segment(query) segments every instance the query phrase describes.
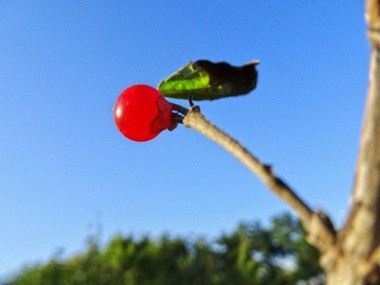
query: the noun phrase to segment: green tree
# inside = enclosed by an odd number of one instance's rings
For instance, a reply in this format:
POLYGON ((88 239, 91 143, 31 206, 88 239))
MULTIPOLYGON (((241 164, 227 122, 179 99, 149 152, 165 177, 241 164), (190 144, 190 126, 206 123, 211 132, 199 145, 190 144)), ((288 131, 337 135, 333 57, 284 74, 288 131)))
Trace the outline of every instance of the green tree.
POLYGON ((128 236, 116 235, 108 244, 101 248, 97 237, 89 237, 87 244, 87 249, 83 253, 64 259, 57 256, 45 264, 36 265, 22 269, 18 275, 5 284, 10 285, 109 285, 171 285, 177 284, 196 285, 200 284, 215 285, 239 284, 250 285, 271 284, 275 285, 286 284, 295 284, 300 280, 305 280, 320 274, 321 270, 318 265, 318 252, 305 241, 305 233, 297 220, 289 214, 283 214, 272 219, 270 225, 265 227, 260 222, 242 223, 231 233, 224 233, 212 243, 200 238, 192 241, 183 238, 164 235, 157 239, 152 239, 146 236, 139 239, 128 236))

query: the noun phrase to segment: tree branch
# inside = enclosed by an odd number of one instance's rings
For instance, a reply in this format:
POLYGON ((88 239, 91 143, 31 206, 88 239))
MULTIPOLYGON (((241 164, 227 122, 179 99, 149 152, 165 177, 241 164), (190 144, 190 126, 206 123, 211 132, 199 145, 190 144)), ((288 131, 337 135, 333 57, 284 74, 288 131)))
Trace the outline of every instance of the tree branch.
POLYGON ((199 107, 195 106, 190 108, 185 117, 182 123, 187 127, 192 128, 209 138, 220 145, 238 159, 242 163, 287 204, 297 213, 305 229, 311 236, 312 243, 323 251, 332 245, 335 238, 335 232, 331 223, 327 216, 320 211, 314 213, 307 204, 282 180, 274 174, 271 166, 262 163, 237 141, 208 121, 201 113, 199 107))
POLYGON ((367 94, 367 99, 361 137, 359 155, 357 164, 355 181, 352 196, 352 207, 346 222, 338 238, 342 241, 344 251, 350 254, 354 260, 358 260, 369 257, 376 247, 380 246, 380 233, 379 229, 380 225, 380 158, 380 0, 367 0, 366 5, 366 18, 368 25, 368 35, 371 46, 371 53, 369 73, 369 82, 367 94))

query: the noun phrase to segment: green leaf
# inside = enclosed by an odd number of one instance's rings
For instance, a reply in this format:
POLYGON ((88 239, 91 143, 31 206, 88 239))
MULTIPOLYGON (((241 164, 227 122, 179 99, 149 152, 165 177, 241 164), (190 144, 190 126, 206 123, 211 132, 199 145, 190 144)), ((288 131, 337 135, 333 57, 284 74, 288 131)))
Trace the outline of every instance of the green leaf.
POLYGON ((187 99, 191 96, 193 100, 212 100, 232 96, 237 96, 249 93, 256 87, 258 74, 256 68, 259 61, 253 61, 244 65, 237 67, 224 62, 214 63, 207 60, 199 60, 189 63, 159 83, 158 89, 164 96, 174 98, 187 99))

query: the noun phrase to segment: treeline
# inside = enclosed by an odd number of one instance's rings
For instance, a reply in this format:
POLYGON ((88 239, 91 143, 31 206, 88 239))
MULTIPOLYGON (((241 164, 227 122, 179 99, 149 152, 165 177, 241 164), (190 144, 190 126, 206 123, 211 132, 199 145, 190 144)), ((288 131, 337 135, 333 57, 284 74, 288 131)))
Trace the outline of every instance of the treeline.
POLYGON ((272 219, 271 223, 265 227, 260 222, 242 223, 231 234, 223 234, 213 242, 200 238, 193 240, 165 235, 157 239, 146 237, 136 239, 132 236, 126 236, 116 235, 106 246, 101 247, 94 237, 89 239, 88 246, 85 252, 67 259, 57 257, 44 264, 39 264, 22 269, 18 274, 3 284, 8 285, 177 285, 182 284, 187 285, 227 285, 294 284, 301 280, 307 280, 314 276, 320 275, 322 271, 318 265, 318 254, 316 250, 305 242, 305 234, 297 220, 289 214, 283 214, 272 219))

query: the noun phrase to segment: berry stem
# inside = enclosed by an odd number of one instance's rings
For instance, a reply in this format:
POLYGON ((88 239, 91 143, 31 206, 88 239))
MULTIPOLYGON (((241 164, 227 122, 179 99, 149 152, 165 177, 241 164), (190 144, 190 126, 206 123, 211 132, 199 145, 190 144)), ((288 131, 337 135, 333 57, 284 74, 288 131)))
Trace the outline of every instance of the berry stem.
POLYGON ((173 110, 179 113, 184 116, 186 116, 189 110, 186 108, 180 105, 173 103, 170 102, 171 105, 173 110))
POLYGON ((187 114, 189 110, 186 108, 180 105, 173 103, 170 102, 171 105, 174 112, 173 111, 172 117, 175 122, 183 124, 183 120, 184 118, 187 114))

